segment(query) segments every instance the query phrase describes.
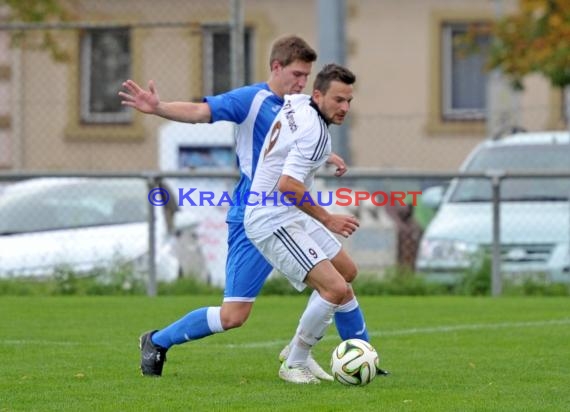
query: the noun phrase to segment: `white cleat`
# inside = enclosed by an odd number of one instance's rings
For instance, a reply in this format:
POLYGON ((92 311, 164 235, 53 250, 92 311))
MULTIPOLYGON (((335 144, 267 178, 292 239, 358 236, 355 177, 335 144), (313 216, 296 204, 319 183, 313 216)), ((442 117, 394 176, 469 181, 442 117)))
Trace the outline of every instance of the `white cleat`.
MULTIPOLYGON (((329 381, 333 381, 335 379, 323 369, 312 356, 310 352, 307 361, 307 366, 311 373, 317 378, 321 380, 329 381)), ((279 357, 279 361, 282 363, 288 358, 289 354, 289 349, 290 351, 289 345, 286 345, 280 353, 279 357)))
POLYGON ((304 366, 296 367, 288 367, 283 361, 279 370, 279 377, 284 380, 288 382, 299 384, 320 384, 320 380, 315 377, 308 367, 304 366))

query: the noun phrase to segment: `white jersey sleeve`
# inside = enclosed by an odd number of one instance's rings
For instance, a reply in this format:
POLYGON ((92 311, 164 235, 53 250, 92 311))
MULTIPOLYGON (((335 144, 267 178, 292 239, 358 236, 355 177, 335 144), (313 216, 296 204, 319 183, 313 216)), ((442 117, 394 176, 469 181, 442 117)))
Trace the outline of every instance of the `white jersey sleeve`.
POLYGON ((291 176, 297 180, 305 183, 308 187, 312 186, 312 178, 316 169, 326 162, 330 154, 330 137, 327 126, 324 121, 317 113, 314 109, 307 106, 301 123, 299 127, 298 135, 295 139, 285 160, 282 172, 283 175, 291 176))
POLYGON ((330 135, 325 122, 311 102, 310 96, 302 95, 285 96, 285 103, 267 135, 260 155, 252 185, 251 200, 246 207, 245 218, 246 233, 252 239, 261 239, 270 235, 281 226, 306 216, 303 212, 292 204, 278 189, 278 183, 281 175, 287 175, 301 182, 310 190, 313 184, 314 176, 318 168, 328 160, 331 149, 330 135))

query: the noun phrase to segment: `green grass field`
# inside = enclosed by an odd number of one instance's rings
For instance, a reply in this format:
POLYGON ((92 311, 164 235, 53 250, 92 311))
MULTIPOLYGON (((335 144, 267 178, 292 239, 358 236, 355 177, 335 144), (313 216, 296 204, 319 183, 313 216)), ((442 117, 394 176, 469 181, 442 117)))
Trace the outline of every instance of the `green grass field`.
MULTIPOLYGON (((360 302, 365 311, 372 341, 382 358, 381 365, 392 372, 392 376, 378 378, 366 387, 344 387, 337 383, 324 382, 320 385, 302 386, 285 383, 277 377, 279 351, 292 335, 307 298, 302 296, 286 297, 260 296, 247 324, 240 329, 176 347, 169 352, 163 378, 147 378, 139 375, 138 335, 147 329, 161 327, 183 315, 191 308, 219 303, 219 296, 176 297, 0 297, 0 411, 234 411, 238 410, 271 411, 568 411, 570 406, 570 301, 566 298, 361 297, 360 302)), ((324 365, 328 365, 329 354, 339 340, 332 326, 328 334, 314 349, 315 357, 324 365)))

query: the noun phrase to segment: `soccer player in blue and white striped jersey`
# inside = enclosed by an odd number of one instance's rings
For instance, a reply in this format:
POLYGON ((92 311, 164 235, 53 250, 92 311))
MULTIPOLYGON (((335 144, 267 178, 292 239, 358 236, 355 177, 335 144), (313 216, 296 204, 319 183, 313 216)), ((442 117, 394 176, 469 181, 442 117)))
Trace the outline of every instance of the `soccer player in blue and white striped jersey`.
MULTIPOLYGON (((156 115, 170 120, 191 123, 208 123, 225 120, 237 123, 236 150, 240 172, 240 178, 234 191, 234 201, 227 215, 228 231, 228 254, 226 264, 226 280, 222 306, 198 308, 164 328, 146 333, 141 336, 141 368, 143 375, 161 376, 167 350, 173 346, 241 326, 248 318, 255 300, 272 269, 270 265, 246 236, 243 223, 245 205, 235 198, 249 191, 266 134, 284 102, 283 95, 300 93, 306 85, 313 63, 317 57, 316 52, 299 36, 284 36, 273 44, 269 61, 271 72, 268 82, 241 87, 223 94, 205 97, 202 103, 184 102, 167 102, 160 100, 154 81, 150 81, 146 90, 130 79, 123 83, 124 91, 119 92, 123 105, 134 108, 143 113, 156 115)), ((362 312, 355 298, 346 305, 341 306, 335 314, 335 321, 342 340, 352 337, 368 339, 362 312)), ((311 357, 309 361, 315 375, 324 379, 331 378, 311 357)), ((342 175, 346 169, 343 160, 333 154, 329 159, 337 168, 337 175, 342 175)))

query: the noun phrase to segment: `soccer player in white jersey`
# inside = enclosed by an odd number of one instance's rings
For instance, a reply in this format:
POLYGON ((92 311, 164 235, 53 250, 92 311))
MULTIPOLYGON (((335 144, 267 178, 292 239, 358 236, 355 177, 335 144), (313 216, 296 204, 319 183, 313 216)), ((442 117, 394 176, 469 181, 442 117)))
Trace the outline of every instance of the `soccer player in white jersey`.
MULTIPOLYGON (((270 79, 266 82, 246 86, 215 96, 207 96, 202 103, 184 102, 165 102, 160 99, 153 81, 149 82, 147 91, 130 79, 123 83, 124 91, 118 92, 122 99, 122 104, 136 109, 143 113, 156 115, 171 120, 192 123, 205 123, 223 120, 235 122, 238 126, 236 149, 241 177, 234 191, 234 206, 230 206, 227 217, 228 229, 228 253, 226 265, 226 280, 222 306, 195 309, 166 327, 143 334, 140 339, 141 357, 141 370, 143 375, 161 376, 167 351, 173 346, 241 326, 248 318, 254 301, 271 271, 272 267, 251 243, 245 234, 243 223, 244 205, 236 200, 249 190, 257 164, 261 147, 269 128, 283 103, 284 94, 299 93, 304 89, 313 63, 317 56, 314 50, 302 39, 297 36, 286 36, 277 40, 273 45, 270 56, 270 79)), ((359 306, 352 305, 334 316, 341 338, 357 337, 367 339, 364 320, 359 306)), ((342 175, 346 169, 343 160, 333 154, 329 160, 337 167, 337 175, 342 175)), ((310 363, 315 373, 325 379, 331 378, 311 357, 310 363)))
POLYGON ((245 213, 245 227, 247 235, 272 265, 287 277, 293 286, 301 292, 307 285, 315 290, 303 315, 291 344, 288 356, 279 369, 279 376, 284 380, 295 383, 319 383, 320 381, 309 368, 308 359, 312 346, 322 338, 338 307, 354 301, 354 295, 349 284, 357 274, 357 267, 333 233, 348 237, 358 228, 359 222, 354 216, 330 213, 318 204, 310 193, 316 171, 326 162, 331 152, 331 140, 328 128, 330 124, 342 124, 349 110, 353 95, 354 74, 344 67, 334 64, 328 64, 316 76, 312 96, 298 94, 285 96, 285 103, 273 124, 262 149, 245 213))

